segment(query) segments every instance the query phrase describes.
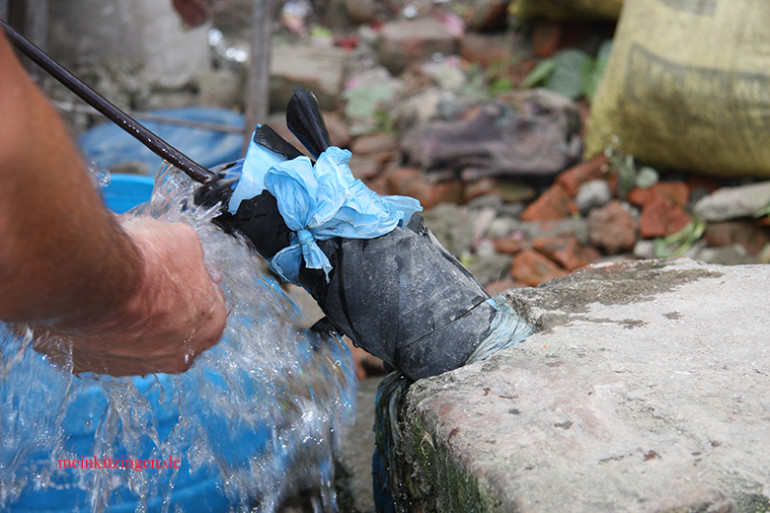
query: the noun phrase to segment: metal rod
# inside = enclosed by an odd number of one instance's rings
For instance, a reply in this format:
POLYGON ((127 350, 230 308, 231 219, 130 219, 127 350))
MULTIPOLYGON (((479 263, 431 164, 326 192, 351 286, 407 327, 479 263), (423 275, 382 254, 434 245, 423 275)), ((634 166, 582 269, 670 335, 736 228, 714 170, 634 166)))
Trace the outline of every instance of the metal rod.
POLYGON ((0 19, 0 24, 16 48, 82 99, 135 138, 157 155, 170 163, 198 182, 205 183, 216 179, 217 175, 198 164, 178 150, 146 128, 137 121, 89 87, 77 77, 55 61, 0 19))

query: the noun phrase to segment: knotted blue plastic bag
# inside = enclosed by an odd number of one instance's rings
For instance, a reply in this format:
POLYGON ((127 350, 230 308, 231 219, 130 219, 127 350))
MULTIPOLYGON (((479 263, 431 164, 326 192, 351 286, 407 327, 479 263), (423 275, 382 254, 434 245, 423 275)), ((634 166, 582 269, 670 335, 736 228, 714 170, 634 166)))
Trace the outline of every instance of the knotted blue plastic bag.
POLYGON ((332 146, 325 150, 314 165, 310 159, 304 156, 289 160, 252 140, 243 164, 242 174, 229 205, 230 213, 237 211, 241 201, 254 197, 266 190, 275 197, 280 214, 291 231, 291 244, 274 255, 270 262, 272 270, 286 280, 296 284, 302 260, 308 268, 324 270, 327 280, 332 267, 328 259, 315 242, 336 237, 355 239, 368 239, 385 235, 409 220, 414 213, 423 210, 417 199, 401 196, 379 196, 359 180, 354 178, 347 163, 352 155, 349 151, 332 146))

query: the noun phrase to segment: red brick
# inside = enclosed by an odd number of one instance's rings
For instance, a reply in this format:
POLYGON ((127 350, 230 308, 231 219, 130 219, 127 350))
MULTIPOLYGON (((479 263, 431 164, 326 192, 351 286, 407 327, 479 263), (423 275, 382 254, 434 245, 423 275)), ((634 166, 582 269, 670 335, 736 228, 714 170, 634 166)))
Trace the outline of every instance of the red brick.
POLYGON ((602 178, 606 175, 607 161, 606 156, 600 155, 589 161, 577 165, 561 173, 557 178, 556 183, 564 188, 569 197, 574 198, 582 184, 589 181, 602 178))
POLYGON ((627 198, 629 202, 641 206, 645 206, 660 197, 666 198, 676 205, 683 206, 687 204, 689 200, 689 189, 688 185, 680 181, 673 181, 671 182, 660 182, 647 189, 642 189, 636 188, 631 190, 627 198))
POLYGON ((389 194, 404 195, 412 182, 421 178, 421 173, 420 169, 414 168, 402 168, 396 167, 388 170, 386 174, 386 178, 389 194))
POLYGON ((640 233, 643 238, 665 237, 681 230, 687 226, 692 220, 690 215, 678 204, 673 201, 668 195, 656 194, 651 201, 646 204, 643 208, 640 221, 640 233))
POLYGON ((533 243, 533 247, 566 269, 571 271, 587 265, 592 261, 588 257, 595 256, 587 251, 573 234, 562 234, 560 235, 536 238, 533 243))
POLYGON ((500 237, 493 240, 494 249, 497 253, 501 253, 513 255, 524 249, 526 245, 523 239, 511 237, 500 237))
POLYGON ((539 197, 525 209, 521 216, 521 220, 526 221, 542 221, 563 219, 569 216, 576 208, 564 188, 557 184, 555 184, 548 189, 539 197))
POLYGON ((530 286, 535 286, 551 279, 566 276, 568 273, 542 254, 532 249, 526 249, 518 254, 514 259, 511 273, 516 280, 524 283, 530 286))

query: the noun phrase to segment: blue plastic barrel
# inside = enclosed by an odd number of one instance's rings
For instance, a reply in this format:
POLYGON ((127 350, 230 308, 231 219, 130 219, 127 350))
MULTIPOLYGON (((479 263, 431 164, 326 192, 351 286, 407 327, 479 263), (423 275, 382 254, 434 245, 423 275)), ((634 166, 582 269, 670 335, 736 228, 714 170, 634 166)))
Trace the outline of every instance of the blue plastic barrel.
MULTIPOLYGON (((67 408, 61 424, 67 438, 63 444, 71 454, 92 457, 96 426, 109 400, 101 387, 93 385, 79 391, 67 408)), ((183 462, 173 482, 173 490, 170 494, 170 512, 180 507, 187 512, 226 512, 232 505, 223 492, 221 478, 208 471, 192 470, 187 462, 183 462)), ((10 505, 10 511, 17 513, 67 513, 75 510, 85 513, 90 511, 87 493, 73 482, 77 474, 64 472, 56 475, 53 483, 40 490, 34 490, 31 484, 23 490, 19 499, 10 505)), ((218 453, 232 463, 239 464, 268 447, 271 439, 271 426, 265 425, 258 429, 234 426, 223 418, 205 418, 202 412, 198 419, 206 428, 208 436, 219 444, 218 453)), ((164 374, 131 379, 140 394, 148 399, 154 415, 159 439, 164 441, 177 422, 180 412, 172 400, 161 400, 159 389, 169 387, 172 376, 164 374)), ((153 188, 153 178, 146 176, 112 174, 110 184, 102 191, 107 205, 118 213, 149 199, 153 188)), ((112 491, 105 513, 130 513, 138 509, 137 496, 123 486, 112 491)), ((211 372, 206 374, 207 383, 220 388, 226 393, 228 385, 222 376, 211 372)), ((44 377, 36 378, 35 391, 42 394, 51 393, 54 382, 46 383, 44 377)), ((151 513, 163 511, 163 496, 157 496, 147 502, 147 511, 151 513)), ((249 393, 260 394, 260 384, 246 379, 241 385, 249 393)), ((146 443, 139 451, 134 453, 135 457, 150 457, 153 443, 146 443)), ((44 462, 50 458, 50 454, 43 452, 28 457, 44 462)), ((116 445, 116 456, 126 457, 127 451, 116 445)))
MULTIPOLYGON (((207 168, 239 159, 244 143, 243 133, 226 132, 165 122, 139 120, 143 125, 196 162, 207 168)), ((153 175, 162 167, 163 161, 138 141, 111 121, 95 127, 82 135, 77 142, 89 161, 93 162, 101 169, 108 169, 115 165, 136 162, 146 165, 148 174, 153 175)), ((184 108, 157 110, 149 113, 167 118, 223 125, 241 129, 245 123, 243 115, 224 109, 204 107, 188 107, 184 108)))

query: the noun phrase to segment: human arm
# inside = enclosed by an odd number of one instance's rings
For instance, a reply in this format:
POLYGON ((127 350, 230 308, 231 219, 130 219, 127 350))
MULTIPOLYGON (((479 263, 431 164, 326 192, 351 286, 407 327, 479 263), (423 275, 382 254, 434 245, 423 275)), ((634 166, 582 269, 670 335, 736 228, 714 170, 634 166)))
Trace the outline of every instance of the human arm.
POLYGON ((217 341, 225 324, 226 309, 221 291, 210 279, 203 263, 201 246, 193 230, 185 225, 161 223, 153 220, 132 221, 121 227, 103 205, 61 121, 17 61, 4 36, 0 35, 0 320, 31 323, 72 339, 76 370, 91 370, 118 375, 185 371, 195 356, 217 341))

